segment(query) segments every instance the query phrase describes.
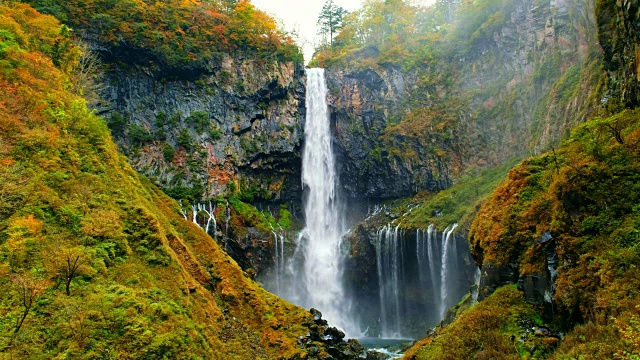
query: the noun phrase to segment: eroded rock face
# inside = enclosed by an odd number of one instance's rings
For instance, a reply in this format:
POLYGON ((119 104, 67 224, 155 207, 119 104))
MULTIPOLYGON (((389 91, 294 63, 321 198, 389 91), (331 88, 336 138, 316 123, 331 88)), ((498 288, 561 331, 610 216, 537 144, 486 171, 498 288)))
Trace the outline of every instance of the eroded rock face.
MULTIPOLYGON (((416 74, 405 73, 399 67, 391 66, 383 69, 344 69, 330 68, 327 72, 327 79, 330 95, 332 123, 335 128, 335 149, 338 160, 338 170, 345 195, 352 198, 398 198, 413 195, 419 188, 434 191, 445 189, 451 184, 450 169, 450 158, 433 155, 429 150, 417 144, 414 148, 417 156, 410 158, 391 154, 379 138, 393 119, 398 120, 404 108, 405 97, 415 88, 416 74)), ((394 135, 393 142, 402 142, 407 140, 399 135, 394 135)))
MULTIPOLYGON (((496 166, 514 157, 539 153, 559 144, 574 126, 587 119, 594 110, 593 102, 588 99, 598 82, 599 50, 595 33, 594 1, 562 0, 541 3, 533 0, 518 0, 511 3, 497 15, 500 19, 491 36, 481 37, 467 48, 435 59, 423 68, 402 67, 402 58, 392 63, 378 64, 379 50, 371 46, 349 56, 343 64, 327 68, 327 77, 341 180, 345 194, 350 197, 383 198, 407 197, 419 190, 437 191, 451 186, 462 170, 470 166, 496 166), (457 124, 445 133, 423 128, 418 130, 419 136, 408 136, 409 127, 395 131, 388 130, 403 122, 408 114, 422 108, 435 109, 439 106, 461 108, 455 115, 457 124), (420 72, 428 68, 427 77, 442 77, 442 82, 425 83, 420 72), (421 143, 416 138, 428 139, 421 143)), ((434 117, 439 118, 442 114, 436 111, 434 117)))
POLYGON ((300 152, 305 112, 304 93, 304 68, 299 64, 224 57, 211 74, 204 74, 197 80, 171 80, 171 75, 161 78, 141 68, 115 68, 106 75, 106 86, 102 94, 106 102, 98 109, 108 120, 116 140, 137 170, 160 184, 166 190, 180 186, 193 189, 194 197, 211 198, 238 190, 249 192, 258 198, 283 202, 300 200, 300 152))
POLYGON ((618 98, 622 107, 632 108, 640 105, 640 45, 640 5, 637 1, 627 0, 599 0, 597 9, 598 33, 600 43, 604 51, 605 69, 609 76, 608 87, 610 91, 602 100, 603 104, 607 103, 611 97, 618 98))

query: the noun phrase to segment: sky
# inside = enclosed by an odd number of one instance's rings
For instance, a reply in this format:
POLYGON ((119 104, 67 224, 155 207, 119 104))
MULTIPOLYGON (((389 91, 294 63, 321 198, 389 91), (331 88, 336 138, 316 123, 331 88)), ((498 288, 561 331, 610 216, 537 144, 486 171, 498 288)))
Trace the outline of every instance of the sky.
MULTIPOLYGON (((325 0, 299 0, 295 1, 287 0, 252 0, 251 3, 255 6, 265 11, 269 14, 283 21, 286 30, 291 31, 295 29, 298 33, 300 37, 299 44, 303 47, 305 58, 305 62, 308 62, 313 54, 314 42, 317 32, 316 27, 317 19, 325 0)), ((334 0, 334 3, 349 11, 355 10, 361 6, 363 0, 334 0)))

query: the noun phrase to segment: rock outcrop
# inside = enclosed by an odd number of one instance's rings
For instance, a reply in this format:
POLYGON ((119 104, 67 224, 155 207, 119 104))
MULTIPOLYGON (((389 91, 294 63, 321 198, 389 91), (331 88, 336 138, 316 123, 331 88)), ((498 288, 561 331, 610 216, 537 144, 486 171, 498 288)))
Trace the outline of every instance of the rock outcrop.
POLYGON ((364 198, 394 198, 410 196, 421 190, 438 191, 448 187, 456 181, 461 171, 471 166, 496 166, 514 157, 520 157, 548 150, 566 137, 573 126, 585 120, 597 109, 590 97, 599 80, 599 48, 595 34, 594 3, 574 0, 561 0, 542 3, 531 0, 517 0, 502 9, 493 9, 491 28, 483 27, 471 36, 455 28, 434 46, 445 48, 426 64, 408 65, 400 59, 382 61, 376 46, 369 46, 349 54, 329 67, 327 72, 341 179, 346 196, 364 198))
POLYGON ((137 170, 155 181, 171 193, 173 189, 187 188, 193 197, 207 199, 231 193, 244 192, 255 198, 283 202, 300 200, 299 174, 302 127, 305 113, 304 94, 304 70, 300 64, 262 61, 224 56, 214 71, 194 81, 159 77, 141 67, 115 67, 106 74, 106 86, 102 94, 106 101, 98 110, 107 117, 117 142, 137 170))
POLYGON ((598 37, 604 51, 605 69, 609 76, 608 81, 609 92, 602 99, 603 104, 607 104, 612 97, 616 107, 631 108, 640 105, 640 45, 640 6, 637 1, 629 0, 598 0, 597 7, 598 37))
MULTIPOLYGON (((329 101, 332 106, 332 121, 335 127, 336 147, 341 185, 346 196, 353 198, 397 198, 409 196, 415 193, 417 189, 440 190, 449 186, 451 181, 448 158, 430 153, 429 149, 415 145, 416 157, 409 159, 390 153, 390 149, 382 142, 381 137, 393 118, 401 115, 405 108, 405 98, 414 90, 416 78, 415 73, 405 73, 396 65, 386 68, 344 69, 328 68, 327 82, 331 93, 329 101)), ((355 56, 372 56, 366 50, 355 56)), ((406 141, 401 135, 393 139, 398 142, 406 141)), ((375 54, 375 48, 367 50, 375 54)))

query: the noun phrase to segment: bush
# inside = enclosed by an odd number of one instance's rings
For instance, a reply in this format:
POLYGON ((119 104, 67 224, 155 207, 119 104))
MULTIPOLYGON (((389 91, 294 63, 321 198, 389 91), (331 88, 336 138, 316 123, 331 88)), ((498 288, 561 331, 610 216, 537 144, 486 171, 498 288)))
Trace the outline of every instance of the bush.
POLYGON ((177 141, 179 146, 182 146, 185 150, 189 151, 193 150, 193 139, 190 134, 188 129, 184 128, 179 131, 177 141))
POLYGON ((175 156, 175 150, 172 146, 168 144, 164 144, 162 150, 163 156, 166 162, 172 162, 175 156))
POLYGON ((130 124, 128 130, 129 138, 133 144, 138 145, 151 141, 153 139, 150 133, 143 127, 139 125, 135 124, 130 124))
POLYGON ((188 124, 193 125, 197 132, 201 134, 207 129, 210 122, 208 113, 203 111, 193 111, 185 120, 188 124))

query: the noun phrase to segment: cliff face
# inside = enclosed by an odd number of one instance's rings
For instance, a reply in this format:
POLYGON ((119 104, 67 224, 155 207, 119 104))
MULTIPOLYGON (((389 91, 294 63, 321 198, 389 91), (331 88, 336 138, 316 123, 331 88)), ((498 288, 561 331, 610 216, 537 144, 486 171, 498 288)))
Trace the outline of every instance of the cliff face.
POLYGON ((436 33, 437 41, 428 44, 436 49, 430 57, 417 65, 407 64, 403 58, 384 59, 375 45, 349 53, 329 66, 328 77, 336 136, 336 145, 341 161, 340 175, 347 195, 354 197, 387 198, 408 196, 422 189, 436 191, 449 187, 458 177, 462 170, 470 166, 493 166, 501 164, 511 158, 544 151, 567 137, 570 129, 587 118, 596 108, 589 97, 599 80, 599 50, 595 34, 594 3, 570 0, 540 3, 535 1, 519 0, 498 8, 467 10, 466 14, 445 33, 436 33), (491 14, 477 26, 468 18, 473 11, 491 14))
POLYGON ((604 51, 605 69, 609 76, 608 83, 609 92, 601 101, 608 104, 610 98, 613 98, 614 106, 623 108, 628 107, 634 107, 640 105, 640 89, 638 84, 640 80, 640 23, 640 8, 637 2, 629 0, 614 1, 610 0, 599 0, 597 6, 598 36, 604 51))
POLYGON ((132 164, 138 171, 154 180, 171 193, 172 189, 188 188, 195 199, 206 199, 241 191, 259 199, 283 202, 296 201, 300 198, 299 176, 302 123, 305 115, 304 92, 304 70, 299 64, 274 62, 235 58, 225 55, 215 71, 196 80, 167 80, 138 67, 116 68, 106 74, 106 86, 102 95, 106 101, 99 111, 110 119, 109 123, 119 145, 129 157, 132 164))
MULTIPOLYGON (((572 260, 556 254, 566 252, 566 244, 557 249, 559 240, 570 227, 553 231, 539 231, 529 235, 536 245, 536 266, 525 263, 533 261, 530 254, 525 255, 528 244, 521 243, 517 246, 513 243, 521 240, 509 237, 499 240, 486 234, 480 236, 472 234, 474 245, 474 254, 479 265, 483 267, 480 298, 492 293, 498 286, 518 282, 531 302, 550 305, 554 301, 553 296, 556 290, 556 270, 560 263, 568 267, 572 260), (498 252, 487 242, 488 238, 493 238, 493 242, 502 247, 498 252), (496 253, 501 253, 502 257, 496 258, 496 253)), ((636 66, 636 50, 640 41, 637 31, 640 17, 638 5, 630 2, 599 1, 594 9, 595 16, 598 20, 598 37, 603 50, 602 55, 605 75, 602 88, 599 92, 592 90, 585 98, 594 103, 591 107, 600 109, 602 114, 611 114, 626 108, 635 108, 638 104, 638 70, 636 66)), ((609 127, 609 131, 594 133, 593 137, 603 136, 608 146, 612 146, 609 137, 614 136, 617 144, 626 146, 625 133, 630 133, 637 125, 636 115, 631 113, 623 113, 597 123, 578 131, 577 135, 584 134, 584 129, 609 127)), ((580 190, 565 190, 556 201, 562 201, 564 210, 569 213, 563 215, 573 218, 589 215, 584 213, 586 204, 593 202, 595 195, 579 196, 580 190)), ((536 176, 529 175, 529 180, 517 185, 511 183, 507 202, 519 197, 518 187, 529 186, 536 176)), ((583 161, 587 162, 591 160, 606 162, 611 160, 598 150, 594 153, 588 153, 585 147, 583 161)), ((547 216, 553 210, 536 210, 536 212, 522 215, 521 222, 526 223, 529 216, 547 216)), ((509 178, 520 178, 528 175, 519 169, 514 169, 509 178)), ((474 227, 479 228, 488 218, 482 211, 474 227)), ((550 228, 551 220, 537 224, 538 229, 550 228)), ((554 155, 555 167, 562 166, 562 156, 554 155)), ((493 201, 486 206, 497 208, 495 194, 493 201)), ((592 139, 595 144, 602 143, 602 139, 592 139)), ((565 152, 572 150, 566 146, 559 151, 565 152)), ((580 177, 588 178, 592 175, 581 173, 580 177)), ((496 193, 505 190, 507 185, 503 185, 503 189, 497 189, 496 193)), ((615 196, 614 189, 606 196, 615 196)), ((534 166, 540 166, 533 159, 534 166)), ((629 166, 635 166, 631 160, 629 166)), ((574 178, 574 182, 578 183, 578 178, 574 178)), ((494 230, 500 226, 495 224, 494 230)), ((619 181, 624 181, 624 175, 619 181)), ((579 312, 573 308, 572 312, 579 312)), ((491 220, 495 223, 496 217, 491 220)))
POLYGON ((16 3, 0 5, 0 23, 6 27, 1 36, 0 86, 0 144, 0 294, 0 358, 11 358, 180 358, 189 356, 211 359, 296 359, 335 358, 340 359, 355 358, 363 349, 353 342, 346 344, 335 329, 327 328, 326 321, 274 296, 245 276, 240 268, 204 231, 181 217, 178 203, 164 194, 146 178, 136 173, 117 150, 105 122, 91 111, 72 85, 73 65, 80 53, 73 44, 61 50, 53 45, 70 40, 61 33, 62 27, 54 18, 40 14, 26 4, 16 3), (64 61, 51 60, 62 53, 64 61))
MULTIPOLYGON (((569 139, 560 148, 525 160, 509 172, 508 179, 498 186, 476 216, 470 231, 474 258, 482 268, 479 297, 483 302, 458 318, 450 327, 438 330, 436 336, 419 344, 408 354, 408 358, 427 359, 450 346, 449 335, 471 345, 465 335, 473 320, 484 319, 477 323, 492 324, 484 333, 502 328, 502 339, 495 344, 454 346, 465 354, 481 355, 497 349, 510 338, 519 353, 536 352, 534 356, 557 359, 585 356, 595 358, 633 357, 640 353, 637 341, 638 302, 635 269, 640 263, 638 252, 640 213, 637 204, 640 169, 640 115, 637 108, 639 83, 637 61, 639 8, 635 1, 598 1, 595 13, 598 23, 598 34, 603 50, 604 73, 601 88, 591 92, 588 98, 591 106, 604 116, 591 119, 573 128, 569 139), (519 319, 508 325, 491 322, 480 306, 500 300, 502 309, 516 310, 519 319), (557 329, 567 330, 565 336, 556 337, 548 327, 531 337, 528 328, 521 324, 528 319, 543 319, 557 329), (510 303, 506 288, 515 288, 515 282, 521 291, 514 297, 536 305, 538 314, 524 312, 517 303, 510 303), (524 345, 530 340, 546 336, 558 338, 546 342, 554 347, 524 345)), ((603 73, 594 69, 597 77, 603 73)))
MULTIPOLYGON (((402 113, 406 97, 415 89, 415 73, 404 73, 399 67, 392 66, 387 68, 373 69, 344 69, 330 68, 327 73, 327 82, 331 93, 329 101, 332 109, 332 121, 335 127, 336 147, 341 183, 346 195, 353 198, 396 198, 409 196, 419 189, 440 190, 450 185, 449 169, 450 165, 447 158, 432 153, 427 149, 415 144, 416 156, 410 160, 390 153, 381 138, 392 119, 402 113)), ((398 136, 397 141, 404 142, 403 136, 398 136)))

